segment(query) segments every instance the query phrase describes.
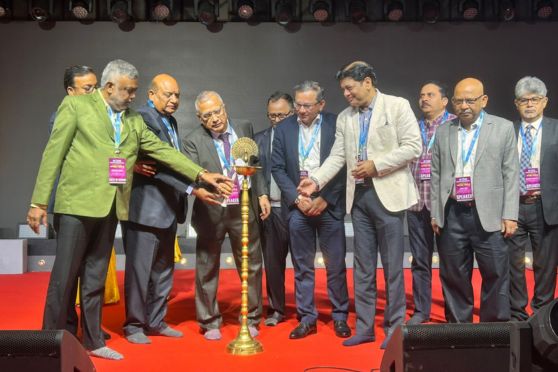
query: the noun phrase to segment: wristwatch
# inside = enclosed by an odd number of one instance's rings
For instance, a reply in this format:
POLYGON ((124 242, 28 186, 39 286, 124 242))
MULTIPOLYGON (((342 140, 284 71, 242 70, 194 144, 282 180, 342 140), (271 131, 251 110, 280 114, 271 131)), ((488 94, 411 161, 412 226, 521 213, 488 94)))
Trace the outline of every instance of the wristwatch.
POLYGON ((300 203, 301 199, 301 195, 298 195, 294 202, 295 205, 298 205, 300 203))

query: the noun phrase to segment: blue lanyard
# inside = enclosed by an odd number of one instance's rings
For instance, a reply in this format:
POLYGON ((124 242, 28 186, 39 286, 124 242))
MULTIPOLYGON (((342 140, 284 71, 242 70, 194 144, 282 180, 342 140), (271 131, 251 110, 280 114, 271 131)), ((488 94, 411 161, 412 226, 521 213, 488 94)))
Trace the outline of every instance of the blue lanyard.
MULTIPOLYGON (((542 120, 541 122, 535 133, 530 146, 527 151, 529 155, 529 160, 531 164, 531 162, 536 149, 536 144, 538 139, 538 135, 540 130, 542 127, 542 120)), ((520 125, 520 132, 522 140, 522 146, 525 146, 526 142, 526 134, 524 130, 522 125, 520 125)))
MULTIPOLYGON (((363 121, 360 125, 359 143, 358 154, 359 160, 364 160, 363 154, 365 149, 369 131, 370 123, 373 111, 371 108, 370 110, 363 112, 363 117, 364 115, 363 121)), ((360 116, 359 119, 360 122, 360 116)))
POLYGON ((120 153, 119 149, 121 142, 121 124, 122 112, 120 112, 114 113, 111 107, 109 105, 107 108, 109 116, 110 119, 114 129, 114 135, 115 149, 117 153, 120 153))
MULTIPOLYGON (((436 133, 434 132, 429 142, 427 136, 427 131, 424 119, 420 119, 419 123, 424 146, 427 148, 427 153, 432 147, 434 142, 435 136, 436 133)), ((449 114, 446 110, 440 122, 441 125, 443 123, 448 120, 449 114)))
MULTIPOLYGON (((224 141, 221 145, 221 142, 220 142, 215 139, 213 139, 215 147, 218 153, 218 155, 220 159, 223 163, 225 168, 228 172, 231 172, 233 168, 232 169, 232 164, 234 164, 234 159, 232 156, 232 150, 229 158, 228 160, 224 152, 224 141)), ((234 143, 232 140, 233 134, 232 125, 231 128, 231 133, 229 133, 229 141, 231 148, 231 150, 234 143)))
POLYGON ((481 127, 484 117, 484 111, 482 111, 479 117, 477 120, 479 123, 476 128, 474 136, 469 146, 469 148, 466 155, 465 154, 465 140, 466 134, 462 132, 461 141, 461 149, 462 165, 464 169, 466 165, 470 159, 473 149, 479 136, 480 131, 481 127))
POLYGON ((322 121, 322 117, 320 113, 320 117, 316 125, 312 134, 312 136, 307 147, 305 149, 303 142, 302 130, 300 128, 299 131, 299 154, 302 158, 302 163, 304 164, 309 155, 317 137, 317 134, 321 126, 322 121))
MULTIPOLYGON (((170 123, 168 119, 168 118, 163 115, 160 117, 165 125, 167 132, 171 139, 171 141, 174 147, 179 150, 179 142, 176 131, 174 129, 170 123)), ((155 109, 156 111, 156 109, 152 100, 148 100, 147 102, 149 106, 155 109)))

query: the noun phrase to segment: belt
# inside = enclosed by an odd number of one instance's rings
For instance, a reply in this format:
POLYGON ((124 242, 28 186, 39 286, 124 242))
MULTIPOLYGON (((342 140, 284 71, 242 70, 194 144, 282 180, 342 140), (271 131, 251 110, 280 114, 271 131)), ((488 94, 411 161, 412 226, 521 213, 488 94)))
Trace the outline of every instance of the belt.
POLYGON ((455 199, 451 197, 450 197, 449 201, 450 200, 456 204, 457 206, 462 207, 472 208, 476 206, 475 200, 469 201, 458 201, 455 199))
POLYGON ((373 182, 371 177, 365 177, 361 183, 357 183, 356 182, 355 187, 364 187, 368 188, 373 187, 373 182))
POLYGON ((521 195, 520 198, 520 203, 523 204, 534 204, 537 202, 541 199, 541 195, 521 195))

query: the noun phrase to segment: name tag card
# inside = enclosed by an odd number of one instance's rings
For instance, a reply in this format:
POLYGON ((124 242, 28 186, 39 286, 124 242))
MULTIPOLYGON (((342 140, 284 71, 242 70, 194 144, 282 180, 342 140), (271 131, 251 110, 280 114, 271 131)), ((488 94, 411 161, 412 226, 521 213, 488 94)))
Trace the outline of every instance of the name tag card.
POLYGON ((126 184, 126 158, 109 158, 109 172, 108 176, 110 184, 115 185, 126 184))
POLYGON ((540 191, 540 180, 539 169, 537 168, 525 168, 524 171, 524 176, 526 188, 527 191, 540 191))
POLYGON ((307 178, 308 178, 309 174, 310 173, 306 170, 300 170, 300 171, 299 175, 301 180, 307 178))
POLYGON ((240 191, 238 182, 235 182, 231 193, 226 202, 227 205, 239 205, 240 203, 240 191))
POLYGON ((465 177, 456 177, 455 182, 455 190, 456 200, 459 202, 469 202, 473 200, 472 180, 470 176, 465 177))
POLYGON ((420 160, 419 165, 419 179, 422 181, 431 179, 431 159, 429 158, 425 158, 420 160))

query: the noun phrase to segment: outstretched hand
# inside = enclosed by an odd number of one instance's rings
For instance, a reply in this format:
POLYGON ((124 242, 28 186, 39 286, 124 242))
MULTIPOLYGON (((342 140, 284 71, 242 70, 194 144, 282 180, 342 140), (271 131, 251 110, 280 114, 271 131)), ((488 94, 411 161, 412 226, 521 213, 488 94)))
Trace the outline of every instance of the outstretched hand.
POLYGON ((318 185, 310 178, 305 178, 300 181, 300 182, 297 188, 298 193, 304 196, 309 196, 316 192, 318 188, 318 185))

